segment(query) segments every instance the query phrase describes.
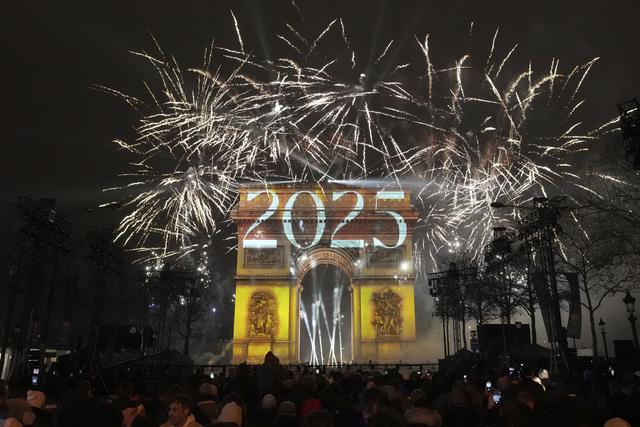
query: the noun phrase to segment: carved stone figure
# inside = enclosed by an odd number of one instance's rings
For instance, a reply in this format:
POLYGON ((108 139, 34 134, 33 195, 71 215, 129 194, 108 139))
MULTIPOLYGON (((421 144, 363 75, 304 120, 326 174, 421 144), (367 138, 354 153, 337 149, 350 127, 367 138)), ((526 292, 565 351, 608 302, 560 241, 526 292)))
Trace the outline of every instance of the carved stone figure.
POLYGON ((276 305, 276 300, 274 295, 267 291, 258 291, 252 294, 249 304, 249 336, 253 337, 260 336, 274 336, 276 333, 277 322, 276 305))
POLYGON ((373 301, 375 305, 373 320, 373 324, 378 336, 399 336, 402 331, 402 297, 389 288, 385 288, 379 292, 373 294, 373 301))

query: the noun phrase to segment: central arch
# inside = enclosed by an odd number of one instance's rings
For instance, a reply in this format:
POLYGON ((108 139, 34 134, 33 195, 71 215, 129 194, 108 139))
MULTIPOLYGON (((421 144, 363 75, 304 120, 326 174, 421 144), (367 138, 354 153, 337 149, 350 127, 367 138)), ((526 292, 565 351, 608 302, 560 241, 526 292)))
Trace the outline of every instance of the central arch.
POLYGON ((324 264, 333 265, 339 268, 352 279, 355 274, 355 267, 356 259, 351 253, 344 249, 328 248, 318 248, 306 251, 299 256, 297 262, 296 274, 298 281, 298 286, 306 273, 317 265, 324 264))
MULTIPOLYGON (((296 269, 297 285, 297 304, 298 320, 296 328, 296 347, 295 358, 300 362, 309 362, 313 364, 338 363, 352 362, 355 353, 353 288, 352 283, 355 272, 356 259, 346 250, 331 248, 317 248, 299 255, 296 269), (305 282, 308 287, 313 279, 309 277, 315 270, 323 267, 332 266, 345 277, 339 283, 335 283, 332 292, 336 292, 337 301, 332 300, 330 307, 321 307, 305 306, 304 300, 309 301, 310 292, 317 292, 322 295, 321 289, 306 289, 307 293, 303 294, 305 290, 305 282), (348 328, 348 334, 347 343, 343 342, 343 327, 341 318, 344 317, 342 304, 346 295, 348 303, 348 328), (329 347, 331 350, 328 354, 322 350, 327 344, 322 345, 323 326, 327 329, 325 337, 330 339, 329 347), (320 351, 315 351, 316 337, 320 338, 320 351), (331 318, 333 324, 328 324, 327 311, 333 316, 341 316, 331 318), (341 351, 344 344, 348 344, 348 356, 341 351), (313 329, 313 336, 304 337, 303 330, 308 333, 313 329), (303 352, 303 346, 308 341, 311 348, 303 352), (315 319, 317 325, 312 325, 315 319)), ((327 302, 322 298, 321 303, 327 302)), ((325 288, 324 295, 328 295, 325 288)))
POLYGON ((307 272, 302 279, 302 285, 297 300, 299 304, 300 320, 298 325, 297 338, 298 347, 296 359, 301 362, 316 365, 321 365, 349 363, 353 360, 353 297, 350 285, 350 280, 343 270, 331 264, 319 264, 307 272))

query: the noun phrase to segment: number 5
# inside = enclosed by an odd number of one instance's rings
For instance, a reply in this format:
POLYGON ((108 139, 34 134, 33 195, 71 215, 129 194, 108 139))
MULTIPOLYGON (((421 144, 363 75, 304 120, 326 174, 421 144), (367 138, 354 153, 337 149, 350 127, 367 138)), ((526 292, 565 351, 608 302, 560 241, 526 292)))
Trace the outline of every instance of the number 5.
MULTIPOLYGON (((388 246, 374 236, 373 241, 373 247, 381 247, 389 249, 392 248, 396 248, 400 246, 405 242, 407 234, 407 227, 402 216, 396 212, 392 211, 388 211, 378 211, 391 215, 395 220, 398 227, 398 239, 395 245, 388 246)), ((378 191, 376 195, 376 212, 377 208, 378 200, 403 200, 405 196, 405 193, 401 191, 378 191)))

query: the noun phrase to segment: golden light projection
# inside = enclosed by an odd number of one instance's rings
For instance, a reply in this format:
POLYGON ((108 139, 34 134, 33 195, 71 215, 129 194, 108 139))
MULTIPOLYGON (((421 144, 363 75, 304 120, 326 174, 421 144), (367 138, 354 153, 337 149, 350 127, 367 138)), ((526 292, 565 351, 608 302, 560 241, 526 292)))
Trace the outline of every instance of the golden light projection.
POLYGON ((290 185, 246 185, 239 188, 240 200, 233 217, 238 229, 238 250, 233 349, 233 362, 260 363, 267 351, 273 351, 283 363, 340 363, 373 361, 382 362, 398 362, 415 344, 415 322, 412 230, 417 219, 417 213, 411 205, 409 192, 396 189, 357 187, 333 184, 329 187, 310 184, 290 185), (314 275, 322 265, 334 266, 344 273, 346 285, 327 283, 314 275), (309 304, 311 288, 329 291, 330 297, 314 295, 309 304), (309 349, 301 350, 302 345, 311 346, 312 358, 301 361, 301 354, 309 354, 309 349), (306 290, 306 304, 301 297, 310 279, 314 285, 306 290))
POLYGON ((258 291, 252 294, 249 306, 249 337, 267 336, 271 337, 276 334, 277 320, 277 313, 275 308, 276 300, 273 294, 268 291, 258 291))
POLYGON ((402 297, 387 287, 378 293, 374 293, 373 298, 375 309, 373 317, 373 322, 376 332, 379 337, 388 336, 400 336, 402 328, 402 297))

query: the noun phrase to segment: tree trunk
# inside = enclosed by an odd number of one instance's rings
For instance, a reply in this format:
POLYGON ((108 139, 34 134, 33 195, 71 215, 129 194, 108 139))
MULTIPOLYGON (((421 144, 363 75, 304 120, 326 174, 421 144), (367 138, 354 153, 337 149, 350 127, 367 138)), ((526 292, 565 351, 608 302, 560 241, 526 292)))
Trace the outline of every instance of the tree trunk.
POLYGON ((191 310, 187 308, 186 312, 185 327, 185 332, 183 348, 183 355, 185 356, 189 356, 189 351, 191 332, 192 332, 191 323, 192 319, 191 314, 191 310))
POLYGON ((528 295, 528 301, 530 317, 531 321, 530 321, 532 345, 537 345, 537 333, 536 324, 535 307, 533 291, 528 277, 527 289, 528 295))
POLYGON ((597 335, 595 319, 594 318, 594 311, 591 299, 589 292, 585 288, 584 292, 586 297, 587 302, 587 306, 589 314, 590 326, 592 338, 592 343, 594 358, 599 356, 597 335))
POLYGON ((531 334, 532 344, 535 345, 537 344, 537 336, 536 323, 535 308, 531 306, 530 311, 530 316, 531 322, 530 320, 531 326, 531 334))
POLYGON ((466 323, 464 313, 463 311, 462 316, 462 330, 463 348, 466 349, 467 349, 466 327, 466 323))
POLYGON ((44 372, 45 364, 45 358, 50 326, 53 302, 57 285, 58 255, 58 251, 54 249, 54 262, 52 276, 49 288, 44 320, 42 326, 42 333, 40 345, 39 365, 42 373, 44 372))

